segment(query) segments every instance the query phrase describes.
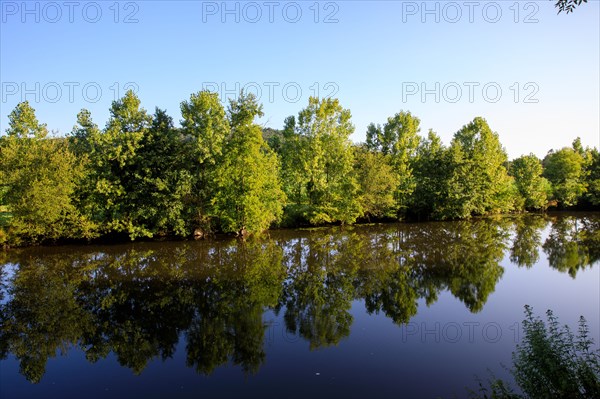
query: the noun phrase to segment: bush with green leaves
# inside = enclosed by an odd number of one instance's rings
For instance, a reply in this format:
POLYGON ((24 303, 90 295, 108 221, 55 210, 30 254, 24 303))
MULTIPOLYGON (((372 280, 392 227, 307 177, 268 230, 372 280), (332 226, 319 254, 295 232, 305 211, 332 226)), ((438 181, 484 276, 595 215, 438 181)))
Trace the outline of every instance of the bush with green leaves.
POLYGON ((522 323, 524 331, 524 339, 513 354, 513 366, 510 371, 522 393, 515 393, 507 383, 495 378, 490 379, 486 387, 481 380, 477 391, 471 391, 471 398, 492 398, 511 399, 516 398, 539 399, 555 398, 584 399, 600 398, 600 350, 594 348, 587 323, 584 317, 580 317, 577 335, 575 335, 567 325, 561 326, 551 310, 547 310, 547 323, 534 315, 531 307, 526 305, 525 310, 526 318, 522 323))

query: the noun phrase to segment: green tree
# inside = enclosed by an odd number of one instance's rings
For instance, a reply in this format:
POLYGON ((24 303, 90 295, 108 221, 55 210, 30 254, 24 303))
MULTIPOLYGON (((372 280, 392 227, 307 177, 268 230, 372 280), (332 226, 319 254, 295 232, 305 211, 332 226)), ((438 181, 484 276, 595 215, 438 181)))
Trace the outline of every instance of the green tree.
POLYGON ((510 168, 510 174, 514 177, 516 186, 519 193, 524 200, 524 207, 527 209, 544 209, 547 203, 547 198, 551 191, 550 183, 542 176, 543 168, 540 160, 533 154, 522 156, 512 161, 510 168))
POLYGON ((211 202, 217 191, 216 180, 216 172, 223 155, 223 151, 226 139, 230 134, 231 130, 224 106, 219 102, 218 94, 205 91, 201 91, 191 95, 190 99, 181 103, 182 118, 181 123, 182 129, 185 139, 186 153, 185 162, 193 177, 192 194, 189 198, 190 216, 195 227, 207 232, 214 229, 215 217, 212 207, 211 202))
POLYGON ((262 131, 264 141, 268 144, 271 149, 277 153, 281 153, 282 138, 282 134, 283 134, 281 130, 273 129, 274 128, 264 127, 262 131))
POLYGON ((390 161, 395 173, 397 174, 398 184, 395 190, 395 196, 397 208, 401 215, 405 213, 409 205, 411 195, 415 189, 415 182, 413 174, 413 164, 416 156, 419 143, 420 120, 409 112, 401 111, 392 117, 389 117, 383 127, 377 126, 370 124, 367 130, 367 147, 371 149, 390 156, 390 161))
POLYGON ((359 188, 353 173, 354 161, 353 147, 349 137, 354 131, 349 110, 343 109, 337 99, 321 99, 310 97, 308 106, 299 112, 297 121, 293 116, 287 119, 283 134, 284 140, 282 152, 283 164, 282 176, 293 178, 290 182, 284 186, 292 205, 287 209, 312 224, 330 223, 334 222, 353 223, 361 213, 360 204, 357 195, 359 188))
POLYGON ((36 118, 34 109, 26 102, 22 102, 9 114, 9 127, 6 131, 7 135, 0 138, 0 181, 3 187, 3 200, 12 216, 9 222, 9 242, 14 244, 23 243, 35 243, 46 240, 55 240, 63 238, 89 238, 93 236, 93 225, 79 213, 74 204, 74 192, 83 174, 83 169, 63 139, 48 137, 48 132, 45 124, 40 124, 36 118))
POLYGON ((381 151, 387 154, 390 152, 388 145, 383 145, 385 140, 383 136, 383 130, 380 124, 376 125, 372 123, 368 125, 366 135, 366 140, 365 144, 368 150, 374 152, 381 151))
POLYGON ((99 140, 101 132, 97 125, 93 121, 90 111, 83 109, 77 114, 77 122, 68 138, 71 150, 76 154, 78 158, 83 158, 89 155, 95 150, 94 143, 99 140))
POLYGON ((434 132, 430 130, 426 139, 422 140, 417 150, 417 154, 413 169, 413 173, 415 181, 415 190, 412 196, 410 212, 419 217, 431 218, 429 217, 439 214, 441 207, 441 202, 444 198, 446 186, 451 171, 448 156, 448 150, 444 146, 439 136, 434 132))
POLYGON ((254 119, 263 115, 262 106, 258 104, 254 95, 242 93, 237 100, 231 100, 228 112, 231 129, 231 133, 225 143, 222 159, 217 169, 215 178, 217 190, 212 200, 214 213, 219 219, 222 230, 226 232, 235 232, 242 235, 246 233, 258 233, 264 231, 274 222, 280 221, 286 196, 281 188, 279 177, 279 162, 277 156, 263 140, 261 127, 254 123, 254 119))
POLYGON ((547 154, 543 162, 544 170, 543 175, 551 182, 553 190, 553 197, 558 201, 561 206, 566 207, 576 205, 580 198, 586 191, 584 182, 582 178, 584 170, 584 158, 580 152, 571 148, 565 147, 555 152, 552 151, 547 154))
POLYGON ((175 234, 181 236, 189 235, 191 231, 190 221, 188 205, 186 200, 192 193, 193 177, 186 162, 186 148, 182 144, 183 139, 180 131, 174 127, 173 119, 163 110, 157 108, 152 118, 152 124, 143 136, 136 154, 135 173, 137 180, 137 211, 134 217, 138 224, 146 226, 155 235, 175 234))
POLYGON ((144 188, 144 177, 140 167, 140 152, 152 125, 152 118, 140 105, 140 99, 130 89, 121 100, 113 102, 110 111, 110 117, 104 130, 100 133, 92 122, 88 112, 84 110, 79 114, 78 123, 73 132, 73 144, 78 151, 89 148, 90 172, 85 207, 91 214, 92 220, 100 224, 105 232, 127 233, 132 240, 138 237, 152 237, 155 231, 146 216, 148 212, 147 203, 148 190, 144 188))
POLYGON ((89 111, 83 109, 78 115, 77 123, 70 137, 71 148, 86 165, 86 177, 78 189, 79 207, 87 215, 104 226, 105 231, 127 232, 131 237, 176 234, 182 236, 188 235, 190 229, 184 199, 189 196, 191 189, 191 177, 184 159, 185 154, 180 132, 174 127, 172 118, 163 110, 157 109, 154 116, 146 115, 146 111, 139 108, 139 100, 130 91, 123 99, 113 104, 112 117, 106 130, 102 133, 93 122, 89 111))
POLYGON ((587 181, 587 190, 586 197, 589 202, 593 205, 598 206, 600 205, 600 152, 595 148, 590 150, 589 151, 590 157, 590 161, 587 167, 586 179, 587 181))
POLYGON ((285 209, 285 219, 284 224, 289 225, 298 225, 305 221, 304 215, 307 211, 308 206, 306 203, 306 180, 304 162, 307 152, 308 138, 297 133, 296 128, 296 119, 292 116, 285 118, 279 151, 281 162, 281 167, 280 171, 283 190, 286 194, 288 203, 285 209))
POLYGON ((363 212, 363 216, 368 219, 372 218, 396 218, 396 202, 394 196, 394 192, 399 183, 398 177, 391 166, 387 155, 377 152, 372 152, 362 145, 355 148, 355 171, 360 189, 358 194, 360 199, 360 205, 363 212))
POLYGON ((589 338, 589 331, 584 318, 580 317, 578 337, 576 339, 567 327, 560 327, 557 319, 549 309, 547 312, 548 326, 538 318, 534 318, 532 309, 526 305, 526 318, 523 322, 525 335, 523 344, 517 346, 517 351, 513 354, 514 374, 517 383, 528 397, 533 398, 560 397, 569 398, 590 398, 600 396, 600 353, 592 350, 593 341, 589 338))
POLYGON ((413 174, 413 164, 415 160, 419 143, 420 120, 409 113, 402 111, 389 118, 383 129, 385 137, 391 140, 391 161, 396 173, 399 178, 399 182, 395 193, 398 210, 401 216, 405 214, 410 203, 410 199, 415 189, 415 180, 413 174))
POLYGON ((102 223, 102 213, 103 205, 96 190, 97 162, 100 154, 95 153, 101 148, 98 144, 102 138, 100 128, 93 122, 91 114, 88 110, 82 109, 77 116, 77 122, 68 138, 69 147, 82 165, 84 170, 83 177, 80 182, 75 191, 75 196, 78 209, 85 215, 98 223, 102 223))
POLYGON ((482 215, 507 212, 513 208, 514 196, 512 178, 508 175, 505 165, 507 161, 507 155, 499 140, 498 135, 491 130, 485 119, 478 117, 455 134, 449 149, 449 165, 451 172, 447 184, 439 213, 440 218, 466 218, 476 215, 482 215))

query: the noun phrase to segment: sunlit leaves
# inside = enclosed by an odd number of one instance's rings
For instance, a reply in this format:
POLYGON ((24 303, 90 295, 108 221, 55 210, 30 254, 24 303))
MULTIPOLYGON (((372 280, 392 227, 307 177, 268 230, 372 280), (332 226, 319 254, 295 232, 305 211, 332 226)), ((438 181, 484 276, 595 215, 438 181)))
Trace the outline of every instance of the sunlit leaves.
POLYGON ((350 136, 354 131, 349 110, 343 108, 337 99, 318 99, 311 96, 308 106, 299 112, 297 119, 291 117, 287 119, 283 133, 282 154, 282 178, 291 180, 285 182, 284 187, 290 202, 286 210, 292 219, 317 224, 341 222, 342 223, 353 223, 361 213, 360 204, 358 200, 358 184, 353 173, 354 157, 350 136))
POLYGON ((219 220, 221 228, 224 232, 233 232, 243 235, 247 233, 260 233, 281 218, 285 197, 279 179, 279 163, 276 155, 263 140, 261 128, 254 123, 254 118, 263 114, 253 94, 245 95, 241 94, 239 99, 231 102, 228 114, 232 130, 224 145, 222 159, 215 174, 216 191, 211 203, 215 215, 219 220))
POLYGON ((543 170, 541 162, 535 155, 531 154, 526 156, 522 156, 516 159, 511 162, 510 171, 511 175, 515 178, 515 184, 521 196, 524 200, 524 207, 527 209, 545 209, 548 199, 548 197, 551 193, 551 188, 549 183, 542 175, 543 170))
POLYGON ((25 102, 19 104, 9 117, 9 128, 6 136, 0 137, 0 179, 2 194, 2 200, 7 206, 11 216, 8 222, 9 235, 8 240, 11 244, 38 242, 46 240, 56 240, 66 236, 82 238, 93 236, 93 227, 75 206, 74 193, 82 179, 83 171, 81 164, 69 149, 64 139, 47 137, 46 126, 40 124, 35 117, 35 111, 25 102))

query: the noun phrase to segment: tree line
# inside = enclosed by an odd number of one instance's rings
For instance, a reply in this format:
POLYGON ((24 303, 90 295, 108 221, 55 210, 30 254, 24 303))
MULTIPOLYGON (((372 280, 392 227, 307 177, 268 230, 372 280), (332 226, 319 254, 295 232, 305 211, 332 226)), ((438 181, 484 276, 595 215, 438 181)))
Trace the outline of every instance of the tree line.
POLYGON ((255 120, 263 115, 262 106, 252 94, 242 93, 224 108, 216 93, 200 91, 181 103, 180 128, 166 111, 158 108, 150 115, 141 105, 140 99, 131 91, 111 105, 109 118, 103 130, 94 123, 90 112, 84 109, 77 115, 77 123, 67 137, 50 136, 46 125, 38 121, 29 102, 19 103, 9 116, 9 127, 0 139, 0 244, 18 245, 70 239, 127 236, 131 239, 168 236, 204 236, 219 232, 243 235, 259 233, 275 226, 342 224, 379 220, 443 220, 526 211, 544 211, 548 206, 569 207, 597 207, 600 203, 600 155, 597 148, 584 148, 577 138, 570 147, 550 151, 542 161, 531 153, 510 161, 497 135, 480 116, 458 130, 449 145, 444 145, 438 135, 430 130, 425 138, 420 136, 420 120, 409 112, 401 111, 382 124, 369 124, 365 143, 354 144, 350 138, 354 131, 350 111, 333 98, 310 98, 307 107, 286 119, 282 130, 263 129, 255 120))

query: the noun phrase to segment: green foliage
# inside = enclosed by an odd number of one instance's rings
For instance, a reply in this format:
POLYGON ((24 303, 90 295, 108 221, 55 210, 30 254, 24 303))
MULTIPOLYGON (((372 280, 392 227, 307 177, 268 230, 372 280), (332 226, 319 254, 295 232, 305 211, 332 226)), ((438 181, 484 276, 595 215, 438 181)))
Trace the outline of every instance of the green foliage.
POLYGON ((517 346, 517 350, 513 358, 514 368, 514 375, 517 383, 526 395, 532 398, 563 397, 580 398, 590 398, 600 396, 600 352, 592 350, 593 341, 589 336, 589 332, 585 319, 580 317, 578 335, 576 339, 567 326, 560 327, 557 319, 549 309, 547 313, 548 326, 538 318, 534 318, 532 309, 526 305, 526 319, 522 322, 525 335, 523 343, 517 346))
POLYGON ((46 126, 39 123, 35 116, 35 112, 26 101, 19 104, 9 116, 9 126, 6 136, 0 138, 1 161, 0 166, 0 181, 2 185, 2 199, 11 218, 5 217, 4 224, 8 225, 8 236, 3 239, 14 245, 23 242, 37 243, 46 240, 57 240, 63 238, 88 238, 93 236, 93 226, 79 213, 74 204, 74 192, 82 176, 82 169, 75 156, 68 148, 64 139, 48 138, 46 126))
POLYGON ((485 119, 478 117, 465 126, 454 135, 448 154, 448 165, 450 171, 441 207, 434 212, 439 218, 466 218, 476 215, 481 215, 510 212, 513 208, 513 200, 512 181, 506 170, 507 155, 500 143, 497 133, 492 132, 485 119))
POLYGON ((391 161, 395 171, 399 178, 399 182, 395 193, 398 210, 401 215, 405 214, 408 206, 410 202, 410 198, 415 188, 412 165, 416 156, 416 152, 419 142, 420 120, 407 112, 402 111, 390 118, 384 126, 384 136, 392 138, 391 161))
POLYGON ((88 110, 82 109, 77 116, 77 122, 72 131, 68 139, 71 150, 81 159, 87 159, 87 156, 95 150, 94 143, 100 140, 100 135, 101 133, 97 125, 93 122, 91 114, 88 110))
POLYGON ((75 151, 80 152, 88 148, 89 163, 88 185, 83 192, 82 204, 92 219, 99 224, 104 232, 126 232, 133 240, 137 237, 153 237, 154 228, 145 219, 148 211, 143 204, 147 201, 148 192, 143 189, 144 179, 139 153, 152 125, 152 118, 140 105, 140 101, 132 91, 128 91, 122 99, 113 102, 110 111, 110 117, 105 129, 101 131, 92 123, 89 111, 83 110, 78 116, 78 125, 74 128, 72 141, 75 151))
POLYGON ((558 10, 558 14, 559 14, 564 11, 567 15, 568 14, 574 11, 576 7, 580 6, 583 3, 587 3, 588 0, 550 0, 552 1, 556 1, 555 6, 558 10))
POLYGON ((47 125, 39 123, 35 115, 35 111, 29 104, 27 100, 18 104, 15 108, 9 115, 9 128, 5 131, 9 137, 20 139, 45 139, 48 134, 47 125))
POLYGON ((287 196, 288 201, 290 205, 287 210, 296 209, 300 208, 305 200, 306 192, 304 170, 304 161, 306 149, 307 139, 296 132, 296 121, 295 117, 291 116, 285 119, 278 153, 281 160, 281 168, 280 172, 283 189, 287 196))
POLYGON ((410 212, 419 217, 424 217, 427 219, 440 212, 444 198, 446 194, 447 182, 450 178, 451 169, 448 161, 449 153, 447 149, 443 145, 439 136, 434 131, 429 131, 427 139, 422 140, 417 150, 417 155, 414 164, 415 191, 413 192, 410 212))
POLYGON ((587 188, 586 197, 587 201, 593 205, 598 206, 600 205, 600 152, 595 148, 586 151, 587 161, 585 169, 586 183, 587 188))
POLYGON ((368 126, 366 138, 367 147, 372 151, 378 151, 387 154, 401 157, 400 161, 405 160, 411 156, 411 151, 415 150, 418 144, 418 138, 417 134, 420 130, 420 120, 409 112, 401 111, 392 117, 389 117, 383 127, 379 125, 375 126, 373 123, 368 126))
POLYGON ((125 232, 133 239, 137 237, 171 234, 188 235, 188 229, 183 199, 190 193, 191 178, 182 161, 181 141, 179 132, 174 128, 172 119, 163 110, 157 109, 154 116, 147 115, 144 109, 139 109, 139 101, 130 91, 123 99, 113 104, 112 117, 105 131, 101 132, 92 121, 88 111, 82 109, 71 137, 72 148, 78 153, 82 153, 88 160, 86 182, 81 188, 80 205, 88 215, 104 227, 105 232, 125 232))
POLYGON ((526 305, 525 310, 526 317, 523 321, 524 338, 513 353, 513 366, 511 371, 523 394, 515 394, 506 383, 496 379, 491 380, 489 389, 480 382, 479 393, 471 392, 471 398, 520 398, 535 399, 558 398, 579 398, 584 399, 600 397, 600 350, 594 350, 586 320, 581 316, 576 337, 567 326, 561 326, 551 310, 547 310, 547 324, 533 314, 531 307, 526 305))
MULTIPOLYGON (((0 247, 4 247, 7 245, 8 237, 4 230, 2 226, 0 226, 0 247)), ((1 220, 3 219, 0 219, 0 223, 5 223, 1 220)), ((1 218, 1 214, 0 216, 1 218)))
POLYGON ((262 134, 264 141, 268 144, 271 149, 277 153, 281 153, 281 147, 283 138, 283 134, 281 130, 274 129, 267 127, 262 129, 262 134))
POLYGON ((185 147, 181 145, 182 139, 181 134, 174 126, 172 118, 158 108, 153 116, 148 115, 133 92, 129 91, 121 100, 112 103, 111 116, 103 132, 92 122, 90 112, 83 109, 78 116, 78 122, 70 136, 71 147, 86 163, 86 178, 79 190, 80 208, 106 232, 125 232, 132 238, 171 234, 186 236, 191 232, 190 219, 186 199, 190 196, 192 187, 192 176, 185 163, 186 158, 185 147))
POLYGON ((199 228, 206 232, 212 231, 216 226, 216 221, 211 202, 217 190, 215 178, 219 163, 222 158, 224 143, 231 131, 224 107, 220 102, 217 94, 206 91, 202 91, 191 95, 189 100, 181 103, 181 111, 183 119, 181 120, 182 130, 184 137, 184 159, 186 170, 192 175, 192 187, 191 194, 187 199, 187 208, 189 212, 189 218, 195 228, 199 228))
POLYGON ((146 131, 140 143, 140 147, 136 153, 135 172, 138 181, 136 185, 137 193, 135 219, 137 224, 143 224, 154 235, 161 235, 174 234, 180 236, 188 236, 191 231, 191 211, 186 201, 192 194, 193 176, 185 162, 187 153, 185 146, 181 146, 182 138, 181 133, 174 127, 173 120, 164 110, 156 109, 150 128, 146 131))
POLYGON ((292 117, 287 119, 283 134, 282 155, 282 180, 286 181, 284 187, 290 203, 288 208, 290 212, 298 214, 305 220, 312 224, 318 224, 339 222, 352 224, 361 213, 360 204, 357 195, 359 188, 353 173, 354 159, 352 144, 349 137, 355 129, 350 120, 351 116, 350 111, 342 108, 337 99, 318 99, 311 96, 308 107, 299 112, 297 121, 292 117))
POLYGON ((582 195, 586 192, 585 183, 583 178, 584 166, 584 158, 582 153, 572 148, 566 147, 560 150, 549 152, 543 161, 544 171, 543 175, 551 182, 553 189, 553 196, 561 206, 567 207, 576 205, 582 195))
POLYGON ((546 179, 542 177, 543 168, 540 160, 535 155, 531 154, 526 156, 522 156, 512 161, 510 167, 510 172, 515 180, 515 184, 520 195, 524 200, 523 204, 525 209, 545 209, 551 188, 550 184, 546 179))
POLYGON ((189 100, 181 103, 181 111, 183 119, 181 120, 182 130, 185 135, 189 137, 192 144, 192 158, 200 165, 211 164, 215 164, 222 153, 223 144, 230 131, 230 127, 226 117, 225 110, 219 100, 217 93, 211 93, 207 91, 202 91, 191 95, 189 100))
POLYGON ((397 184, 395 188, 395 197, 397 209, 401 216, 406 213, 410 200, 412 194, 415 189, 415 182, 413 174, 413 165, 419 143, 420 120, 416 117, 412 116, 410 112, 401 111, 392 117, 389 117, 383 127, 372 124, 368 125, 366 142, 368 148, 372 151, 380 152, 388 156, 391 164, 396 175, 397 184))
POLYGON ((381 125, 375 125, 374 123, 370 123, 367 128, 365 145, 369 151, 375 152, 377 151, 381 151, 387 154, 390 149, 388 145, 383 145, 384 138, 383 135, 383 130, 381 125))
POLYGON ((277 156, 264 142, 260 126, 254 124, 254 118, 262 115, 262 107, 258 105, 253 94, 246 95, 242 93, 238 99, 230 101, 229 118, 231 126, 231 133, 224 144, 223 156, 215 175, 216 191, 211 203, 224 232, 235 232, 239 234, 252 233, 259 233, 265 230, 274 222, 280 220, 285 199, 279 179, 279 164, 277 156))
POLYGON ((262 106, 251 96, 243 94, 225 110, 216 93, 200 91, 181 103, 181 129, 165 111, 157 108, 153 116, 148 114, 132 90, 111 105, 109 121, 102 130, 93 121, 90 112, 82 109, 68 139, 48 137, 47 127, 37 121, 34 110, 25 102, 18 105, 9 116, 10 127, 0 141, 2 156, 0 167, 0 245, 16 245, 68 239, 94 238, 103 235, 122 237, 205 236, 215 232, 257 233, 276 223, 286 226, 354 223, 358 219, 363 220, 413 217, 419 219, 457 219, 527 210, 544 210, 550 206, 590 208, 600 206, 600 157, 598 149, 585 148, 577 138, 571 147, 549 152, 542 163, 532 154, 509 161, 498 137, 480 116, 458 131, 447 148, 432 130, 425 139, 418 136, 421 120, 404 110, 387 119, 383 126, 370 124, 365 145, 354 145, 349 138, 354 131, 349 110, 343 108, 337 99, 310 98, 308 106, 295 117, 287 117, 282 130, 259 127, 254 119, 262 115, 262 106))
POLYGON ((399 184, 399 179, 392 166, 390 165, 389 156, 379 152, 370 152, 364 147, 355 147, 354 153, 355 155, 355 171, 360 189, 358 194, 360 199, 360 206, 363 212, 363 216, 368 219, 372 218, 395 218, 397 214, 396 203, 394 193, 399 184))

